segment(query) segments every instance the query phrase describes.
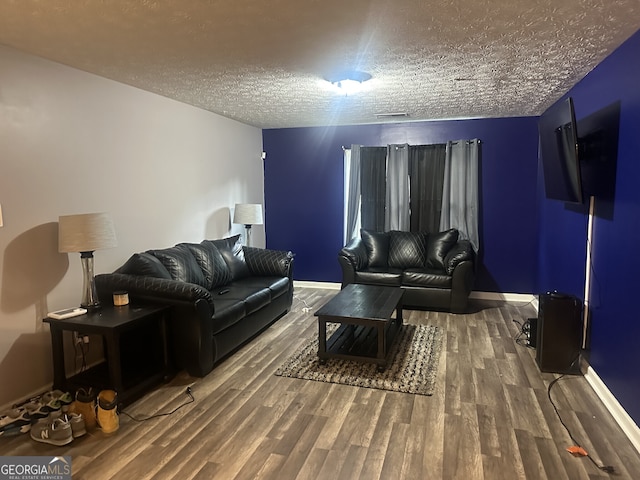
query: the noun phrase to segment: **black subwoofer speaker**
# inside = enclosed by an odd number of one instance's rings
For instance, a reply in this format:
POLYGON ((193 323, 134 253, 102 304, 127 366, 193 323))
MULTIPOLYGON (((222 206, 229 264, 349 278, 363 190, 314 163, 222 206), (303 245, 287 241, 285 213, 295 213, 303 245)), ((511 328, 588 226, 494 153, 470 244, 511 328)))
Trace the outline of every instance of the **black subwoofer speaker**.
POLYGON ((530 318, 528 319, 529 329, 529 346, 535 348, 536 348, 537 344, 537 325, 538 319, 539 318, 535 317, 534 318, 530 318))
POLYGON ((539 312, 537 324, 536 361, 541 371, 565 374, 580 374, 579 358, 582 342, 582 305, 576 297, 555 292, 551 292, 540 295, 539 312))

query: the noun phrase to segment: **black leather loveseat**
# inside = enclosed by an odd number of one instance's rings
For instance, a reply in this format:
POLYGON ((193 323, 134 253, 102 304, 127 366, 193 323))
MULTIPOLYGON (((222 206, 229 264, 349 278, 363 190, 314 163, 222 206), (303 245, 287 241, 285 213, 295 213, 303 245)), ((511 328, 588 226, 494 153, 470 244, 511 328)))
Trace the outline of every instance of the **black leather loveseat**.
POLYGON ((342 269, 342 288, 350 283, 380 285, 399 286, 405 290, 403 301, 404 306, 422 309, 448 310, 457 314, 465 311, 469 295, 472 289, 475 275, 475 254, 468 240, 458 240, 459 233, 456 229, 431 234, 399 231, 381 232, 374 232, 362 229, 360 238, 355 238, 340 251, 338 259, 342 269))
POLYGON ((292 278, 293 256, 290 252, 244 247, 239 243, 239 236, 216 240, 205 240, 200 243, 182 243, 170 248, 133 254, 127 262, 113 273, 96 275, 96 287, 100 301, 105 304, 112 303, 113 291, 127 291, 131 300, 171 305, 169 328, 169 342, 174 362, 193 376, 204 376, 212 370, 216 362, 240 346, 287 312, 293 300, 293 282, 292 278))

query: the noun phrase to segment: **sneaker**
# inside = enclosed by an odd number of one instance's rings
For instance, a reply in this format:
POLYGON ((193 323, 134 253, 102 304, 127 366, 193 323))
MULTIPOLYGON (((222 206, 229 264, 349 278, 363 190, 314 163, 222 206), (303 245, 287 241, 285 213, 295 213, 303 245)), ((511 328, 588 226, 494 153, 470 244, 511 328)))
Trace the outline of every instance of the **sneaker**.
POLYGON ((73 413, 69 413, 66 417, 71 427, 72 433, 73 438, 77 438, 82 436, 87 433, 84 419, 82 414, 73 413))
POLYGON ((1 415, 0 416, 0 436, 16 435, 20 433, 26 433, 30 430, 32 418, 27 409, 18 407, 10 410, 1 415))
POLYGON ((64 392, 60 390, 53 390, 42 395, 40 400, 44 405, 49 407, 53 410, 61 409, 64 412, 66 412, 69 406, 73 401, 72 395, 68 392, 64 392))
POLYGON ((118 400, 116 391, 110 390, 103 390, 98 394, 97 416, 96 414, 98 424, 104 433, 113 433, 119 429, 119 419, 117 409, 117 402, 118 400))
POLYGON ((31 418, 32 423, 40 419, 48 418, 52 412, 60 411, 60 402, 50 402, 46 405, 39 400, 35 399, 28 402, 18 407, 26 410, 29 414, 31 418))
POLYGON ((52 421, 46 419, 42 419, 32 425, 30 432, 30 436, 35 441, 59 446, 66 445, 73 441, 73 436, 71 426, 69 422, 61 418, 57 418, 52 421))
POLYGON ((19 426, 10 425, 4 428, 0 433, 0 437, 5 437, 18 436, 29 432, 31 428, 31 424, 27 425, 23 425, 19 426))

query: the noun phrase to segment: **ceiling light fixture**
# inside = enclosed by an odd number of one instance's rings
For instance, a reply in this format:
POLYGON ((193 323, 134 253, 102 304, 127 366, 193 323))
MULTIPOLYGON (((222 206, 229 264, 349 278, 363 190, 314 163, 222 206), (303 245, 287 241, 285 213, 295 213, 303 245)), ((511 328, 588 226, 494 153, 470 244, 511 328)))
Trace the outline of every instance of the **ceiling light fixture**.
POLYGON ((362 83, 371 79, 372 78, 371 74, 361 71, 354 70, 350 71, 341 71, 327 78, 327 80, 338 88, 343 93, 347 95, 355 93, 361 90, 362 83))

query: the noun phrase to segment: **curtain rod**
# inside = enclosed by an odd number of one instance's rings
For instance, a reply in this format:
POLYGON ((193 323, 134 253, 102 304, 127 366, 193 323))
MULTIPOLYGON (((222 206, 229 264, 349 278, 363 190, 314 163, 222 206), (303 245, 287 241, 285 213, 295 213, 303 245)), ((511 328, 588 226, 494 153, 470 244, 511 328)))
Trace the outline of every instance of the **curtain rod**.
MULTIPOLYGON (((468 140, 461 140, 451 141, 452 144, 457 144, 461 142, 465 142, 467 144, 471 144, 475 142, 476 142, 481 145, 482 141, 481 139, 472 139, 468 140)), ((352 148, 342 145, 341 147, 343 151, 349 150, 352 148)), ((428 145, 432 145, 434 144, 430 144, 428 145)), ((413 145, 408 145, 411 146, 413 145)))

